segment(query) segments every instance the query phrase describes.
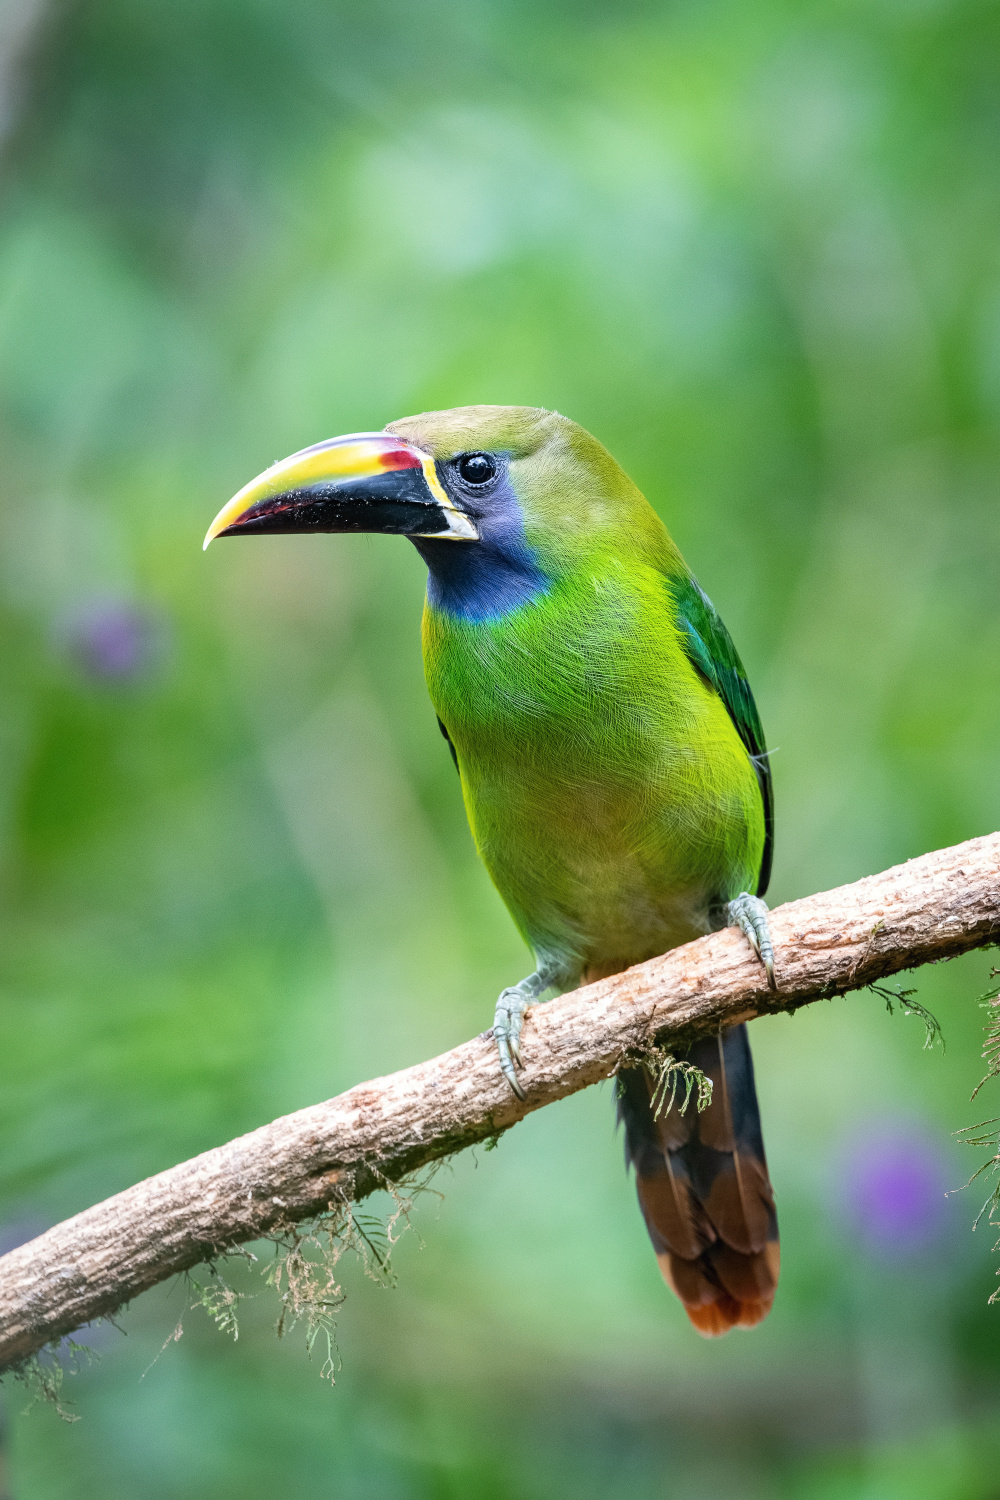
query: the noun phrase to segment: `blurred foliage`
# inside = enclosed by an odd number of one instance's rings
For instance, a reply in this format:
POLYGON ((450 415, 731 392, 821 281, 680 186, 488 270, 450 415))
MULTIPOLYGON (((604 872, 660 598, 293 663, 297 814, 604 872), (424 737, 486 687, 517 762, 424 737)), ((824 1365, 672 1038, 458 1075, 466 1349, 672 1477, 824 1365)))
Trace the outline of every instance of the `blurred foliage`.
MULTIPOLYGON (((401 540, 327 537, 199 547, 223 500, 271 460, 312 441, 423 409, 482 401, 558 407, 600 435, 658 507, 741 647, 775 755, 779 823, 774 900, 821 889, 1000 825, 997 728, 1000 380, 1000 9, 977 0, 626 0, 614 7, 560 0, 369 0, 6 1, 0 11, 0 437, 0 807, 2 1208, 7 1245, 143 1176, 276 1116, 448 1047, 488 1023, 497 991, 524 971, 525 954, 471 847, 452 767, 423 690, 418 639, 422 565, 401 540)), ((437 1179, 445 1199, 400 1247, 395 1291, 347 1275, 335 1391, 295 1339, 274 1340, 274 1303, 251 1301, 235 1347, 197 1313, 140 1380, 178 1321, 183 1287, 150 1293, 97 1342, 103 1358, 63 1387, 85 1420, 64 1428, 44 1409, 9 1423, 11 1484, 18 1500, 268 1496, 702 1496, 996 1500, 1000 1339, 988 1229, 970 1235, 978 1197, 943 1197, 979 1164, 950 1141, 977 1106, 985 955, 919 974, 919 998, 942 1020, 949 1050, 922 1051, 922 1028, 866 994, 752 1028, 786 1267, 773 1316, 752 1337, 702 1344, 660 1282, 614 1136, 607 1089, 564 1101, 437 1179)))

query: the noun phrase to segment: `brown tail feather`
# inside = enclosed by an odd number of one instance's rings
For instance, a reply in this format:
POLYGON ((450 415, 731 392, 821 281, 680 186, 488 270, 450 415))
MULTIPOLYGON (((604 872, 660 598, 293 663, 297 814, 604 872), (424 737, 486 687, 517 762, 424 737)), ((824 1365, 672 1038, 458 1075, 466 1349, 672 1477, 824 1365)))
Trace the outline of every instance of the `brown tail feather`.
POLYGON ((627 1156, 636 1169, 639 1202, 664 1278, 680 1299, 693 1325, 706 1336, 715 1336, 735 1327, 752 1327, 766 1316, 773 1302, 779 1267, 777 1217, 765 1159, 750 1054, 744 1026, 695 1044, 688 1058, 713 1080, 712 1104, 699 1116, 692 1100, 685 1112, 676 1107, 656 1118, 652 1107, 653 1081, 644 1068, 625 1070, 619 1078, 619 1111, 626 1128, 627 1156))
POLYGON ((746 1302, 772 1301, 777 1283, 780 1266, 780 1249, 777 1241, 773 1241, 755 1255, 742 1254, 723 1244, 713 1247, 712 1266, 724 1290, 738 1300, 746 1302))
POLYGON ((677 1170, 677 1165, 666 1155, 665 1166, 646 1171, 638 1179, 639 1198, 644 1217, 652 1235, 655 1229, 657 1238, 685 1259, 696 1260, 715 1239, 715 1232, 692 1188, 687 1174, 677 1170))

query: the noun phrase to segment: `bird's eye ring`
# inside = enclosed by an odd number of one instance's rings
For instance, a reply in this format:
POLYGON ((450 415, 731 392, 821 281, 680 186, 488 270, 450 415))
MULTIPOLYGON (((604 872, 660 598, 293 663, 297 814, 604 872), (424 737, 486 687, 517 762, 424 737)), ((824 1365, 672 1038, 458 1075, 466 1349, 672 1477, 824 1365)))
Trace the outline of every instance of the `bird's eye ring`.
POLYGON ((457 471, 461 479, 468 485, 480 487, 491 481, 496 475, 498 466, 495 458, 491 454, 484 452, 474 452, 461 455, 456 462, 457 471))

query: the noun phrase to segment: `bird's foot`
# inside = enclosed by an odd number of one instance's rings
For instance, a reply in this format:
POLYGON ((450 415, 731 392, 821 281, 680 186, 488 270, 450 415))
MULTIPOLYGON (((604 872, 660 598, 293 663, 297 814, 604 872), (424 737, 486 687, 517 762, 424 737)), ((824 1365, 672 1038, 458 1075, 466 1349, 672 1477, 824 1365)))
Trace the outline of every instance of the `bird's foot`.
POLYGON ((494 1038, 497 1043, 501 1068, 516 1096, 523 1100, 526 1096, 517 1078, 515 1070, 524 1066, 520 1048, 520 1038, 524 1013, 547 986, 548 980, 540 973, 534 973, 516 985, 503 990, 497 1002, 493 1027, 494 1038))
POLYGON ((764 901, 759 897, 743 892, 726 905, 727 925, 740 927, 764 966, 770 989, 776 990, 774 968, 774 951, 769 928, 768 909, 764 901))

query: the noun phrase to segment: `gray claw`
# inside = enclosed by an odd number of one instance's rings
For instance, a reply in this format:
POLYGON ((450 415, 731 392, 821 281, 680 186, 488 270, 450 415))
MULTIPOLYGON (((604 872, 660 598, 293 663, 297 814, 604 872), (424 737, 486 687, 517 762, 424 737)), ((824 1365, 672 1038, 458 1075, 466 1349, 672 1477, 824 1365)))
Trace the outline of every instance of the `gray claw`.
POLYGON ((517 1078, 512 1065, 509 1060, 504 1057, 503 1052, 503 1047, 501 1044, 501 1068, 514 1094, 522 1101, 526 1100, 526 1095, 517 1078))
POLYGON ((764 966, 770 989, 777 990, 774 968, 774 953, 768 921, 768 908, 760 897, 743 892, 727 905, 728 925, 737 925, 745 935, 764 966))

